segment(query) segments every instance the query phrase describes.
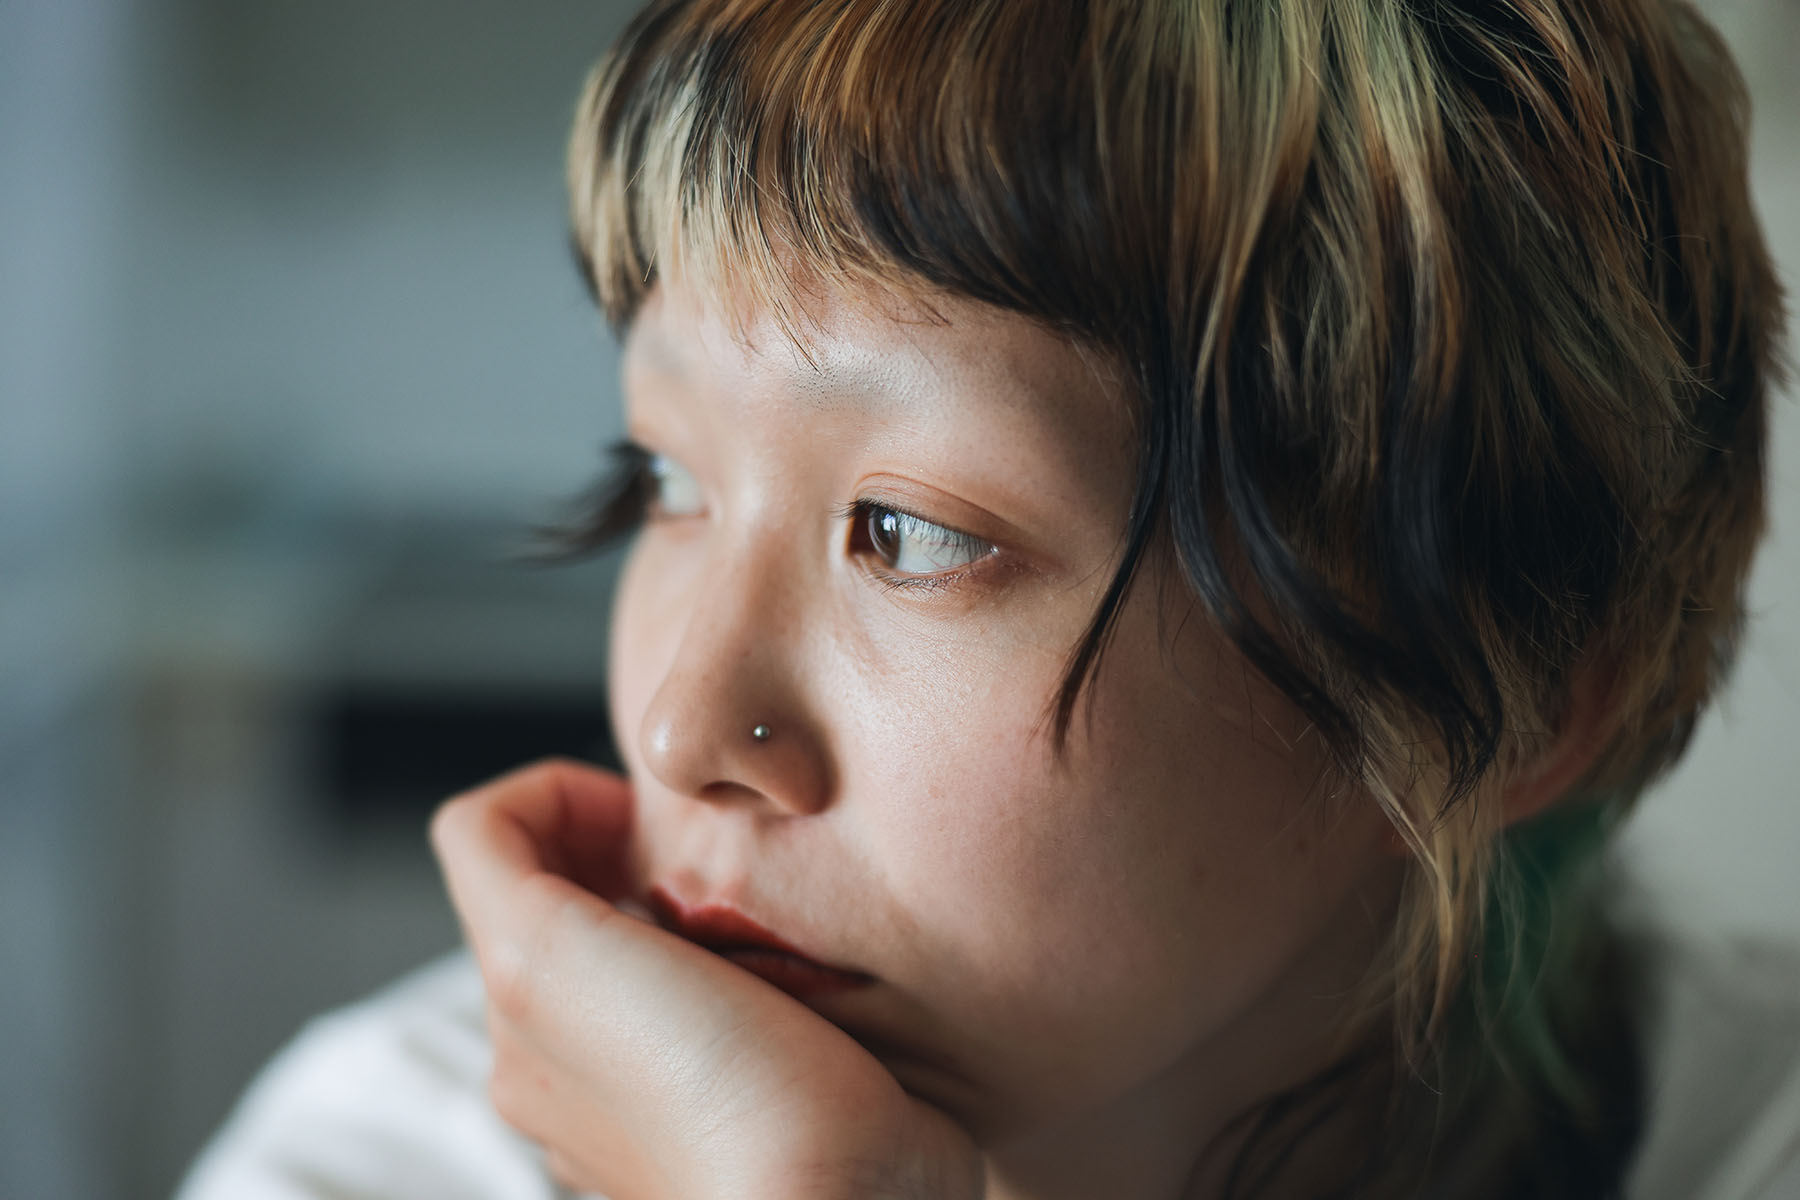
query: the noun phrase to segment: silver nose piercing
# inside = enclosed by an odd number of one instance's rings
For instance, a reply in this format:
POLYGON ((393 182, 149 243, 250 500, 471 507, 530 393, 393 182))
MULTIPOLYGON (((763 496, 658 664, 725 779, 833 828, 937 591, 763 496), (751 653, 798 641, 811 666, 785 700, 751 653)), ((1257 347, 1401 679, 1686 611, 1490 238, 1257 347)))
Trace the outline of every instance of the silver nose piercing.
POLYGON ((766 724, 756 724, 751 731, 752 738, 759 743, 768 741, 772 734, 771 728, 766 724))

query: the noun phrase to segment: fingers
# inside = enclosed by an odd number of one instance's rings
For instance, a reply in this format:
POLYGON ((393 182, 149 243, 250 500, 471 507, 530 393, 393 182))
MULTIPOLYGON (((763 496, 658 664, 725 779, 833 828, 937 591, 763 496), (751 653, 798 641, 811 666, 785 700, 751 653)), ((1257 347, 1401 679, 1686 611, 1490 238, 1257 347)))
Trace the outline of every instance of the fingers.
POLYGON ((548 760, 517 770, 446 802, 432 820, 430 836, 466 936, 479 957, 491 961, 498 950, 516 950, 557 906, 618 897, 624 889, 624 864, 632 820, 632 799, 628 784, 618 777, 568 760, 548 760))
POLYGON ((602 1012, 619 1054, 654 1053, 662 1043, 693 1038, 693 1045, 726 1044, 743 1025, 746 1012, 791 1017, 796 1002, 747 972, 613 905, 604 889, 583 887, 587 879, 611 870, 630 838, 632 801, 628 785, 618 777, 573 762, 554 760, 522 768, 447 802, 432 821, 431 834, 453 903, 485 978, 490 1004, 535 1040, 552 1039, 602 1012))
POLYGON ((821 1145, 838 1146, 850 1166, 886 1156, 910 1163, 915 1140, 901 1115, 907 1102, 899 1084, 847 1034, 752 972, 629 913, 615 873, 631 840, 633 799, 624 780, 578 763, 551 760, 516 771, 445 803, 432 822, 431 834, 451 895, 483 975, 493 1059, 490 1096, 503 1119, 548 1150, 552 1172, 572 1183, 614 1196, 742 1195, 746 1179, 788 1180, 797 1168, 817 1172, 821 1145))
POLYGON ((450 800, 439 811, 432 824, 433 845, 463 847, 465 835, 487 833, 496 839, 494 848, 514 871, 539 869, 559 873, 593 865, 594 859, 616 858, 631 830, 633 805, 629 785, 619 776, 569 760, 549 759, 520 768, 450 800))

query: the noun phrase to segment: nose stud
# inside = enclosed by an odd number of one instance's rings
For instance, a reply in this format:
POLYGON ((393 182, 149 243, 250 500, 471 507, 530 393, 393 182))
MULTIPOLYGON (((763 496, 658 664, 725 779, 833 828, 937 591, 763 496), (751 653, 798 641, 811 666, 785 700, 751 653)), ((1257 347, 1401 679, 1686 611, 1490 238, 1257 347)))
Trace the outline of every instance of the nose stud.
POLYGON ((751 735, 754 740, 759 743, 767 742, 772 735, 772 731, 769 725, 759 723, 752 728, 751 735))

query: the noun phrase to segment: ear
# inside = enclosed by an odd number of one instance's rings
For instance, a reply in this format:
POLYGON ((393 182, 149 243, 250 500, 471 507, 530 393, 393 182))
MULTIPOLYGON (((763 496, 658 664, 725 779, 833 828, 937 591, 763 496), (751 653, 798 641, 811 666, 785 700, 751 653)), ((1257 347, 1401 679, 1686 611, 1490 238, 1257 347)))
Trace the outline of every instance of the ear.
MULTIPOLYGON (((1557 730, 1546 738, 1539 750, 1504 785, 1499 796, 1503 828, 1532 818, 1557 803, 1590 769, 1618 731, 1615 676, 1608 665, 1586 660, 1572 670, 1565 708, 1557 730)), ((1388 832, 1384 844, 1389 853, 1408 856, 1412 851, 1396 829, 1388 832)))
POLYGON ((1518 773, 1504 784, 1500 799, 1502 824, 1508 826, 1530 819, 1557 803, 1584 777, 1619 731, 1615 675, 1609 664, 1584 659, 1571 672, 1567 696, 1560 724, 1535 756, 1523 763, 1518 773))

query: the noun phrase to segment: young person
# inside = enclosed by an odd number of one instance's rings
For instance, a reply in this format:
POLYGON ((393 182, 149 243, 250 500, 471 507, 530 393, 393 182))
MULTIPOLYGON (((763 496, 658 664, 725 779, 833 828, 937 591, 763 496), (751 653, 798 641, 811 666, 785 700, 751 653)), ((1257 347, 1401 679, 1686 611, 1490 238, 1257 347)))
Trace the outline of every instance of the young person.
MULTIPOLYGON (((530 766, 448 803, 432 833, 473 951, 313 1030, 272 1069, 190 1179, 187 1196, 548 1196, 564 1185, 620 1199, 679 1197, 1650 1197, 1669 1181, 1645 1175, 1680 1104, 1642 1014, 1667 965, 1635 952, 1609 908, 1603 846, 1640 791, 1678 756, 1732 654, 1762 514, 1765 402, 1778 362, 1780 296, 1746 193, 1743 91, 1719 39, 1684 2, 1523 0, 1408 6, 1368 0, 659 0, 638 18, 589 82, 569 157, 576 245, 602 308, 624 340, 628 443, 578 546, 637 532, 613 617, 612 708, 626 779, 567 761, 530 766)), ((1774 1135, 1737 1152, 1688 1147, 1703 1176, 1756 1183, 1782 1169, 1781 1101, 1768 1101, 1774 1135)))

